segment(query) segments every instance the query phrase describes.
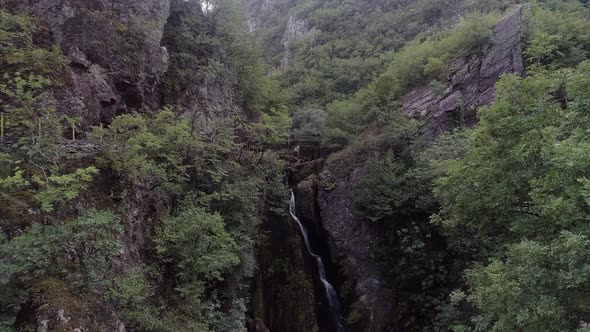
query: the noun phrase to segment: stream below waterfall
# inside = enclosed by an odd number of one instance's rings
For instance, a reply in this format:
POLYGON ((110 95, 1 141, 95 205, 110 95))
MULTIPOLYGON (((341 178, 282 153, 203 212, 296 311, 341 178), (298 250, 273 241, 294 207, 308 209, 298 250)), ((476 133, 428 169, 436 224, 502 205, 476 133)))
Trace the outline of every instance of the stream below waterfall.
POLYGON ((344 332, 344 325, 342 315, 342 308, 338 296, 334 287, 327 279, 325 266, 321 257, 312 251, 308 232, 306 227, 296 215, 296 204, 294 191, 292 189, 289 208, 290 215, 297 223, 303 237, 307 251, 315 261, 317 266, 318 277, 321 282, 329 308, 328 308, 331 315, 331 319, 333 323, 336 332, 344 332))

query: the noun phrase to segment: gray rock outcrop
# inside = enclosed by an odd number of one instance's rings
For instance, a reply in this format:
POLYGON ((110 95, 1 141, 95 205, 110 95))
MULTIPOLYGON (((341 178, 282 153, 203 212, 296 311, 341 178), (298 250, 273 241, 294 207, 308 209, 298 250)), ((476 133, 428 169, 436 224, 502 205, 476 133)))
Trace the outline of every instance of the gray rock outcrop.
MULTIPOLYGON (((361 152, 348 148, 329 158, 320 175, 321 181, 318 192, 318 200, 323 228, 328 234, 330 250, 340 267, 342 278, 352 280, 354 284, 353 288, 368 311, 369 322, 361 329, 365 331, 384 331, 394 323, 392 317, 396 304, 395 291, 389 288, 383 281, 383 276, 369 246, 379 238, 375 230, 354 215, 354 205, 351 192, 363 177, 362 161, 366 158, 358 154, 361 152)), ((442 93, 437 93, 436 89, 429 85, 416 88, 402 99, 403 110, 411 116, 421 116, 425 118, 424 134, 431 138, 452 127, 456 112, 462 110, 466 125, 473 124, 477 121, 475 113, 477 107, 488 104, 493 100, 495 91, 494 86, 502 74, 509 73, 523 74, 521 35, 523 26, 522 21, 522 7, 516 7, 503 18, 494 28, 493 43, 484 51, 483 55, 474 55, 459 59, 452 63, 449 78, 442 93)), ((342 298, 349 296, 341 291, 342 298)))
POLYGON ((404 96, 401 101, 403 110, 411 116, 420 116, 426 118, 426 124, 423 130, 428 137, 433 138, 442 132, 446 131, 459 122, 469 125, 476 123, 476 109, 480 106, 489 104, 493 100, 495 92, 495 84, 502 75, 508 73, 524 74, 524 67, 522 57, 522 44, 521 40, 523 32, 522 11, 522 6, 517 6, 506 15, 494 28, 493 42, 483 50, 483 56, 477 54, 457 59, 449 65, 450 73, 447 80, 442 88, 425 85, 414 89, 404 96))
MULTIPOLYGON (((363 305, 368 309, 369 319, 368 326, 362 327, 367 331, 382 331, 391 320, 390 314, 394 306, 392 292, 385 285, 381 283, 382 277, 373 256, 370 245, 378 236, 367 223, 355 217, 353 213, 352 190, 362 178, 363 172, 361 165, 350 165, 348 157, 343 159, 335 159, 327 163, 322 175, 322 182, 318 191, 318 202, 321 213, 322 226, 329 235, 331 252, 341 269, 344 279, 353 280, 354 286, 349 292, 357 293, 363 305)), ((343 298, 350 297, 350 294, 341 294, 343 298)))
POLYGON ((116 115, 132 111, 146 111, 160 108, 160 78, 168 67, 168 57, 166 49, 161 45, 164 27, 170 10, 170 0, 121 1, 117 0, 81 1, 35 0, 30 3, 36 14, 50 30, 53 37, 66 55, 67 65, 65 83, 55 91, 58 112, 79 118, 80 131, 85 132, 91 126, 97 125, 101 122, 108 123, 116 115))
POLYGON ((310 31, 306 26, 305 20, 293 16, 289 16, 286 27, 285 32, 281 41, 283 48, 283 56, 281 62, 281 66, 285 71, 288 67, 292 57, 290 45, 297 40, 302 38, 307 35, 310 31))

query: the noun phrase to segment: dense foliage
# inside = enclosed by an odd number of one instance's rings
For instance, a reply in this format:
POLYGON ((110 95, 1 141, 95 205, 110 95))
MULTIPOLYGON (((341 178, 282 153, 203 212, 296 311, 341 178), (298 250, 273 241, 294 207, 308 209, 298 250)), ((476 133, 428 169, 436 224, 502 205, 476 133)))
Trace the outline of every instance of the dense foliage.
MULTIPOLYGON (((374 250, 395 285, 414 295, 401 303, 410 303, 408 311, 416 310, 429 328, 442 331, 582 331, 590 318, 586 299, 588 290, 588 201, 587 158, 588 122, 586 118, 590 92, 587 35, 589 9, 576 1, 532 3, 526 7, 526 42, 527 78, 506 74, 497 85, 496 99, 490 106, 478 110, 480 122, 474 129, 462 129, 442 136, 429 146, 413 138, 401 149, 383 144, 371 148, 378 153, 366 161, 363 179, 353 192, 358 216, 380 230, 382 238, 374 250), (422 280, 420 285, 413 285, 411 280, 422 280)), ((412 60, 421 61, 421 48, 429 44, 428 40, 417 48, 411 44, 404 50, 412 60)), ((400 82, 411 84, 413 78, 421 76, 419 71, 400 82)), ((405 66, 400 70, 393 66, 393 73, 403 73, 405 66)), ((366 107, 358 107, 358 111, 368 113, 366 107)), ((341 102, 342 108, 350 107, 350 103, 341 102)), ((363 100, 375 100, 373 94, 363 100)), ((358 132, 357 128, 349 127, 352 133, 358 132)))
POLYGON ((313 131, 315 135, 324 137, 327 144, 332 147, 342 147, 351 142, 372 122, 383 120, 383 115, 398 107, 395 101, 412 87, 431 82, 438 84, 446 79, 447 67, 457 56, 477 53, 490 42, 491 27, 498 19, 498 14, 516 1, 471 1, 465 4, 459 1, 377 1, 287 1, 275 3, 276 12, 256 26, 256 34, 266 48, 267 55, 271 62, 281 63, 282 70, 278 77, 292 105, 294 117, 312 110, 325 115, 315 117, 313 127, 328 127, 313 131), (302 36, 292 41, 281 39, 280 32, 285 30, 302 36), (283 42, 287 43, 283 52, 275 48, 283 42), (294 20, 301 20, 305 22, 304 26, 293 25, 294 20), (457 17, 467 16, 457 23, 457 17))
MULTIPOLYGON (((74 153, 64 138, 67 126, 74 120, 59 113, 55 104, 56 94, 66 76, 64 54, 31 11, 19 15, 0 9, 0 64, 3 80, 0 84, 0 109, 5 113, 6 149, 0 155, 0 220, 3 234, 0 238, 0 330, 7 331, 35 328, 30 321, 14 320, 26 310, 39 310, 25 306, 31 296, 42 296, 37 306, 51 308, 56 305, 72 316, 68 324, 81 322, 93 328, 93 319, 112 309, 128 328, 145 331, 243 331, 249 280, 254 270, 254 243, 262 209, 267 207, 281 213, 287 206, 284 185, 281 181, 284 164, 269 149, 283 144, 288 137, 291 121, 276 84, 264 75, 262 63, 254 45, 241 28, 243 17, 238 1, 221 1, 213 3, 210 11, 204 11, 199 1, 173 1, 171 17, 164 31, 164 41, 170 50, 170 67, 164 79, 164 99, 172 105, 143 114, 122 114, 93 129, 86 144, 96 148, 91 156, 74 153), (223 114, 209 114, 204 118, 188 102, 212 80, 235 80, 235 109, 223 114), (77 305, 81 302, 89 303, 82 309, 77 305)), ((118 38, 108 45, 112 59, 89 59, 117 71, 149 71, 146 55, 139 51, 155 27, 154 22, 137 16, 122 22, 109 11, 81 11, 91 25, 96 23, 95 35, 70 36, 90 53, 110 35, 118 38)))
POLYGON ((170 59, 166 73, 150 73, 149 54, 138 51, 151 40, 158 23, 136 14, 122 21, 112 10, 84 10, 72 24, 89 24, 86 34, 66 32, 94 62, 116 73, 162 75, 162 107, 129 113, 122 108, 88 133, 88 145, 98 148, 89 157, 68 149, 64 136, 74 119, 58 111, 57 100, 68 82, 66 58, 50 30, 25 3, 17 14, 0 2, 0 109, 6 118, 0 165, 0 331, 26 331, 36 327, 21 319, 31 310, 43 311, 55 303, 75 313, 70 323, 105 315, 116 316, 133 331, 243 331, 250 284, 256 265, 254 256, 260 222, 269 215, 286 216, 288 194, 283 181, 284 164, 273 151, 282 148, 291 136, 320 137, 330 149, 348 148, 346 167, 360 165, 359 181, 351 191, 355 215, 376 237, 367 247, 397 303, 390 316, 399 329, 434 331, 586 331, 590 320, 590 227, 590 143, 590 10, 586 1, 567 0, 514 1, 508 0, 283 1, 256 32, 264 51, 243 31, 246 24, 241 3, 233 0, 199 1, 173 0, 162 38, 170 59), (410 119, 400 111, 400 97, 419 85, 441 87, 449 72, 449 64, 459 57, 480 55, 490 43, 494 24, 514 3, 524 3, 526 76, 505 75, 498 83, 495 102, 478 110, 479 125, 465 129, 462 124, 431 142, 421 136, 422 119, 410 119), (306 20, 303 37, 282 47, 282 34, 295 16, 306 20), (282 69, 271 72, 260 57, 263 53, 272 67, 282 69))
POLYGON ((589 62, 583 62, 576 70, 540 71, 524 79, 507 76, 498 84, 498 98, 489 108, 481 111, 481 123, 470 136, 467 153, 464 158, 448 163, 446 175, 437 181, 436 192, 442 206, 440 221, 445 228, 464 228, 462 232, 452 231, 453 235, 450 239, 460 251, 475 252, 489 258, 469 269, 466 275, 469 287, 467 300, 481 310, 481 315, 473 320, 477 328, 502 331, 514 329, 532 331, 544 326, 552 330, 575 330, 580 323, 589 319, 585 300, 586 286, 590 280, 585 272, 589 264, 585 253, 588 244, 587 159, 587 122, 585 113, 588 102, 588 84, 589 62), (477 237, 466 241, 461 234, 477 237))
POLYGON ((35 191, 34 195, 43 210, 50 211, 55 203, 74 199, 86 186, 96 172, 96 168, 92 166, 71 171, 72 167, 62 162, 66 159, 67 151, 58 145, 65 127, 70 119, 56 114, 52 87, 59 84, 64 62, 61 52, 56 46, 43 44, 43 29, 35 24, 30 17, 13 15, 0 8, 0 17, 2 21, 0 28, 0 65, 3 69, 2 74, 3 81, 0 85, 0 107, 3 111, 6 132, 10 132, 12 137, 16 138, 11 155, 4 153, 0 154, 0 184, 2 205, 9 208, 20 203, 12 194, 16 191, 35 191))

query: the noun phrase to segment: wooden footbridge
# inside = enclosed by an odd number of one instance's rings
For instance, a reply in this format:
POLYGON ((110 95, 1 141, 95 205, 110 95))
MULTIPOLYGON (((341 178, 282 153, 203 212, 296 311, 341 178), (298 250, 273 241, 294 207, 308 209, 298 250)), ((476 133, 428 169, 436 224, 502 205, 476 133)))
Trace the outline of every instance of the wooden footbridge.
POLYGON ((280 151, 291 155, 298 159, 302 159, 309 160, 320 158, 323 146, 322 136, 302 135, 297 136, 291 136, 288 141, 285 147, 280 151))

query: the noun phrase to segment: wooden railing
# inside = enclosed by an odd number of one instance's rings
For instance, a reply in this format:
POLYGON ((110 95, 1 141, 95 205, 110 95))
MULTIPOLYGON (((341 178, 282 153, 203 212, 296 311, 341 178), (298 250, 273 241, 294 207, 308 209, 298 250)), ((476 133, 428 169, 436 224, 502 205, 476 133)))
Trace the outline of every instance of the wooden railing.
MULTIPOLYGON (((63 139, 58 142, 60 146, 64 149, 66 153, 75 153, 85 155, 92 155, 100 152, 104 147, 94 142, 86 140, 75 140, 63 139)), ((0 152, 6 153, 10 153, 15 152, 18 148, 18 144, 19 139, 14 137, 8 137, 0 137, 0 152)))

